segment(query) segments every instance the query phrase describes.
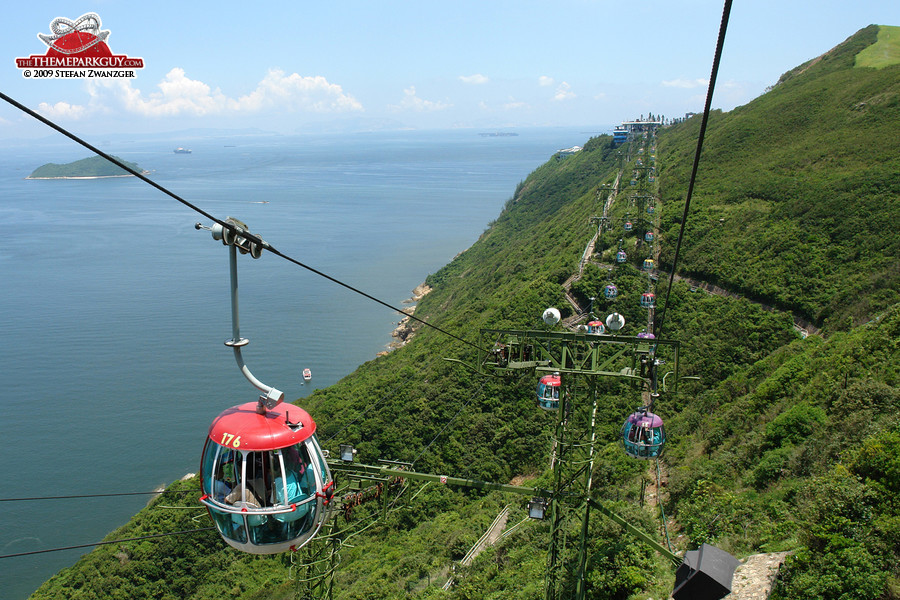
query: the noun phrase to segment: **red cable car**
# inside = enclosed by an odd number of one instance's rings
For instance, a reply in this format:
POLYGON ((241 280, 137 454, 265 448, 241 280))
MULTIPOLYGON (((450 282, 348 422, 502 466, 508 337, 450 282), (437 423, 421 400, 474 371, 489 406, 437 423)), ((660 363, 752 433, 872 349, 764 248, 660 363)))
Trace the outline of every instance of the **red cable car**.
POLYGON ((561 381, 559 373, 542 376, 537 387, 537 402, 538 406, 546 410, 559 410, 559 402, 561 381))
POLYGON ((602 321, 595 321, 597 320, 589 322, 587 325, 588 327, 588 333, 595 334, 603 334, 605 331, 605 327, 602 321))
POLYGON ((316 535, 330 512, 329 502, 333 489, 333 480, 315 435, 316 425, 308 413, 297 406, 283 403, 261 414, 257 411, 258 403, 251 402, 227 409, 214 420, 209 430, 201 462, 201 485, 203 494, 200 500, 206 507, 224 541, 238 550, 256 554, 271 554, 299 548, 316 535))
MULTIPOLYGON (((201 459, 200 472, 202 496, 199 501, 205 505, 219 533, 226 543, 239 550, 255 554, 272 554, 300 548, 316 535, 330 514, 334 482, 315 434, 316 424, 307 412, 296 406, 283 403, 284 393, 258 380, 244 363, 241 350, 250 341, 240 336, 238 321, 237 292, 237 251, 258 259, 265 244, 249 241, 243 234, 249 231, 244 223, 229 217, 224 224, 218 222, 209 229, 213 237, 229 247, 233 337, 224 344, 232 348, 238 365, 246 379, 262 393, 258 401, 231 407, 219 414, 210 426, 201 459)), ((196 229, 205 228, 198 223, 196 229)))
POLYGON ((642 294, 640 302, 641 306, 645 308, 653 308, 655 305, 655 296, 652 292, 648 292, 642 294))
POLYGON ((647 231, 645 234, 644 238, 646 242, 652 242, 654 238, 654 235, 652 231, 647 231))
POLYGON ((629 221, 628 221, 624 223, 624 231, 631 231, 633 228, 633 224, 629 221))

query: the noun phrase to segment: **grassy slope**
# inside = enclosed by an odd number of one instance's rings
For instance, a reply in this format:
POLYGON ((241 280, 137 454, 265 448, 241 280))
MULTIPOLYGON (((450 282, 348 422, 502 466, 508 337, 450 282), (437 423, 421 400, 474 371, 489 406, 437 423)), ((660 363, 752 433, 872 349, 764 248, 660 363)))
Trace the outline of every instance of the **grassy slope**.
POLYGON ((856 57, 856 66, 861 67, 882 68, 900 63, 900 27, 894 26, 879 26, 877 42, 861 51, 856 57))

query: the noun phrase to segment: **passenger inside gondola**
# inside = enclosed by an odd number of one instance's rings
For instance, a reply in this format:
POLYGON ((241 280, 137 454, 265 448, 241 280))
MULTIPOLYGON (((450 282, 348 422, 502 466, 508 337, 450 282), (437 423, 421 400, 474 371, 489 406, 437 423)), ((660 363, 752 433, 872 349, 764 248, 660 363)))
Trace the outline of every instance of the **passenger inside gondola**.
POLYGON ((235 472, 235 461, 236 453, 229 450, 223 453, 222 458, 218 463, 216 471, 213 477, 213 495, 216 500, 222 501, 231 493, 234 488, 236 483, 235 472))

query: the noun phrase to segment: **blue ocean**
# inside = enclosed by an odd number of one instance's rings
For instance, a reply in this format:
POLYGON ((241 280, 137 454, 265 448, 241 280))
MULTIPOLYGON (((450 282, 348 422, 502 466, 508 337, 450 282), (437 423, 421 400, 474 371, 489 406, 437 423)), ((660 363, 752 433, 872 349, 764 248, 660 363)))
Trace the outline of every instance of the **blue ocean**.
MULTIPOLYGON (((0 249, 0 314, 2 318, 0 417, 2 499, 150 491, 197 470, 205 433, 213 417, 230 405, 255 400, 258 394, 243 378, 223 341, 231 337, 227 248, 193 225, 203 217, 136 178, 81 180, 25 180, 30 171, 47 162, 65 163, 91 154, 62 136, 11 145, 0 157, 0 222, 5 233, 0 249)), ((100 140, 101 149, 150 170, 149 177, 217 218, 235 217, 283 253, 397 307, 420 282, 474 242, 524 178, 559 149, 582 143, 606 127, 569 129, 523 129, 515 136, 482 136, 477 130, 415 131, 298 136, 228 134, 100 140), (192 154, 174 154, 175 146, 190 147, 192 154)), ((386 348, 399 314, 266 252, 259 260, 239 255, 240 333, 251 341, 242 354, 254 375, 294 400, 335 382, 386 348), (310 368, 313 380, 303 384, 302 369, 310 368)), ((0 501, 0 555, 93 543, 126 521, 148 501, 148 496, 0 501)), ((0 595, 5 600, 22 600, 54 573, 76 561, 85 548, 1 560, 0 595)))

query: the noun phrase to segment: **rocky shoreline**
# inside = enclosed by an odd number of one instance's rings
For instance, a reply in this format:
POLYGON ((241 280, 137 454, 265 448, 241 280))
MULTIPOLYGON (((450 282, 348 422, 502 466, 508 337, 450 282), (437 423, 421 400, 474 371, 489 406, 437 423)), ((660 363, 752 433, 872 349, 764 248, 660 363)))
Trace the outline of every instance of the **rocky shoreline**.
POLYGON ((414 337, 415 331, 414 322, 410 317, 415 311, 417 303, 426 295, 433 290, 426 283, 422 283, 412 290, 412 297, 402 302, 409 305, 398 313, 404 315, 390 335, 394 340, 387 345, 387 350, 377 353, 377 356, 383 356, 398 348, 402 347, 414 337))

